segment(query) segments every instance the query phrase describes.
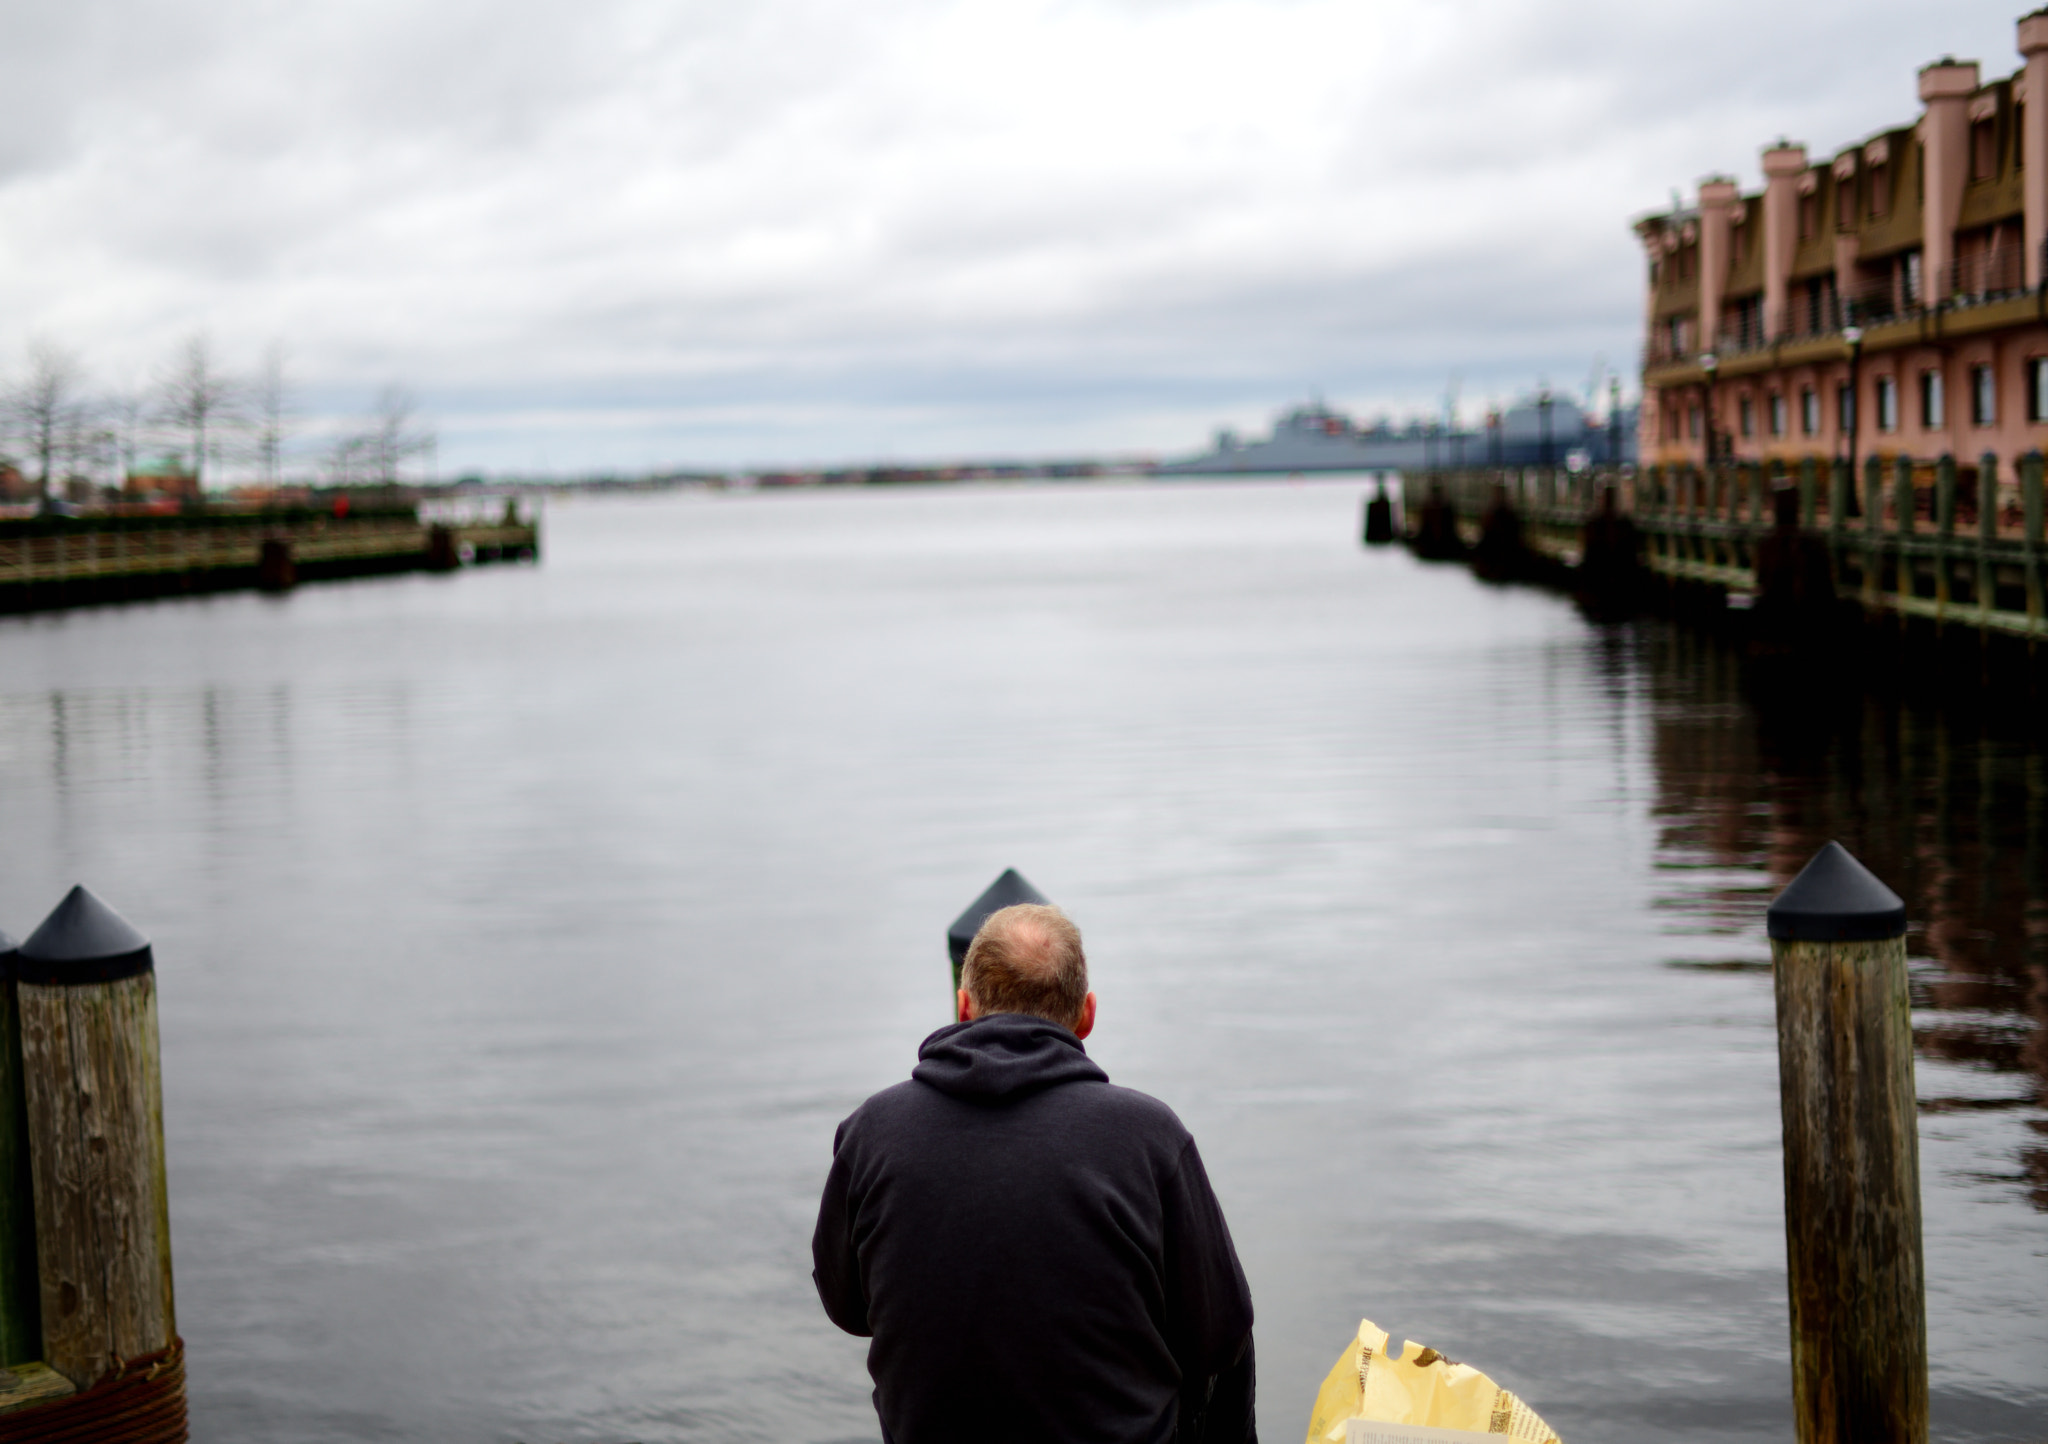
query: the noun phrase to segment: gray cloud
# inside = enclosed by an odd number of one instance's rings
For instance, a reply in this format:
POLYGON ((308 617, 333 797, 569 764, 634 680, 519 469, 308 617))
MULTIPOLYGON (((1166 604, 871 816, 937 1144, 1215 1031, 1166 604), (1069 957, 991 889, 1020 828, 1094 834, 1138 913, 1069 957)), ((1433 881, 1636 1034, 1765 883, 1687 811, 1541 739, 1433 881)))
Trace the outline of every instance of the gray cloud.
POLYGON ((687 3, 358 3, 342 7, 162 0, 159 4, 14 8, 0 31, 0 355, 31 333, 57 337, 110 377, 145 375, 182 336, 203 328, 230 360, 284 338, 314 422, 403 376, 440 418, 449 466, 640 465, 1188 447, 1216 421, 1247 425, 1311 387, 1360 410, 1429 403, 1457 368, 1468 399, 1505 394, 1543 374, 1576 386, 1596 355, 1633 367, 1641 282, 1627 220, 1713 169, 1754 177, 1757 147, 1784 132, 1825 152, 1915 114, 1914 68, 1949 50, 2011 70, 2013 9, 1989 6, 1536 4, 1497 0, 1136 3, 1088 0, 687 3))

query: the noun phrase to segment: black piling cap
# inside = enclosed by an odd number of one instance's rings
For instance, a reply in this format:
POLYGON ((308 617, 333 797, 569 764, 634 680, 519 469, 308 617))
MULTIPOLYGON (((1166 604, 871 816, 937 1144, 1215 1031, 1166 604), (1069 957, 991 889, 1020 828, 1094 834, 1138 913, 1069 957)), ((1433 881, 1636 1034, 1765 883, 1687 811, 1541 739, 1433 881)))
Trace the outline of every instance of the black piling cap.
POLYGON ((1017 904, 1044 904, 1050 901, 1014 869, 1006 869, 948 928, 948 942, 954 976, 957 985, 969 946, 984 921, 997 910, 1017 904))
POLYGON ((1864 941, 1902 937, 1907 926, 1904 901, 1836 841, 1825 845, 1767 909, 1767 934, 1774 940, 1811 941, 1864 941))
POLYGON ((9 971, 20 981, 46 985, 78 985, 112 981, 154 970, 151 943, 135 927, 81 885, 75 886, 20 948, 9 971))

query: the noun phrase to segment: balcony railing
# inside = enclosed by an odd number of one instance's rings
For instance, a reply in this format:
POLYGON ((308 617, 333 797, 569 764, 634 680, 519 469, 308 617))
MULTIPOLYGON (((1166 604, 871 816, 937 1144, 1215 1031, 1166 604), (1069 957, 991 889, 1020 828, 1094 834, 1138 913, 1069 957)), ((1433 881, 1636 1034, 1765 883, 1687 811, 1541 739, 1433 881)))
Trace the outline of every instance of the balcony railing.
POLYGON ((1950 265, 1949 299, 1956 305, 1978 304, 2024 293, 2026 289, 2021 251, 2016 247, 1998 247, 1969 256, 1956 258, 1950 265))
MULTIPOLYGON (((1775 338, 1765 336, 1760 315, 1746 310, 1715 338, 1714 351, 1723 358, 1766 349, 1777 343, 1834 337, 1850 326, 1868 326, 1913 319, 1936 311, 1961 309, 2027 294, 2022 250, 2008 245, 1956 258, 1942 269, 1947 283, 1939 300, 1928 297, 1912 272, 1902 267, 1885 276, 1865 279, 1843 296, 1831 288, 1819 296, 1795 295, 1789 298, 1785 329, 1775 338)), ((1661 327, 1650 335, 1644 353, 1646 366, 1670 365, 1697 360, 1702 348, 1679 350, 1672 343, 1668 328, 1661 327)), ((2043 273, 2048 276, 2048 241, 2043 241, 2043 273)))

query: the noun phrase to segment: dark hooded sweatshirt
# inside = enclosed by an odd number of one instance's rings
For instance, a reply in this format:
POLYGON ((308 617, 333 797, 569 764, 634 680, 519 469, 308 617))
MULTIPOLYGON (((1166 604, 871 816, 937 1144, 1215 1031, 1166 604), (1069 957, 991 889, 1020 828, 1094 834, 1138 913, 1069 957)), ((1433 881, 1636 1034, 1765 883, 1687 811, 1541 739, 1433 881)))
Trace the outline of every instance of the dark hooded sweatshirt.
POLYGON ((874 1095, 839 1127, 813 1242, 816 1284, 828 1316, 845 1331, 867 1337, 876 1408, 888 1444, 1058 1443, 1163 1444, 1176 1439, 1231 1444, 1252 1440, 1252 1302, 1225 1223, 1192 1138, 1167 1106, 1139 1092, 1111 1085, 1072 1032, 1048 1021, 1010 1013, 943 1028, 924 1041, 911 1080, 874 1095))

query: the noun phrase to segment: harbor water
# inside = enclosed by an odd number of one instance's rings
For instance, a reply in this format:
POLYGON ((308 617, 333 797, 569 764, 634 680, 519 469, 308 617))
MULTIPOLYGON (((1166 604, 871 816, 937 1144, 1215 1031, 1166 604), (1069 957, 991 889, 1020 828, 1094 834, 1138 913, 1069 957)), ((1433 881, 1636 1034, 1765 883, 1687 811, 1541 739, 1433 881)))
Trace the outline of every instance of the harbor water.
POLYGON ((2002 713, 1760 690, 1736 656, 1656 621, 1596 626, 1561 599, 1357 545, 1363 482, 1352 480, 839 489, 556 501, 546 511, 545 563, 0 620, 0 926, 19 936, 83 880, 157 944, 178 1321, 188 1345, 193 1436, 212 1441, 844 1441, 877 1439, 859 1342, 824 1321, 809 1280, 808 1240, 835 1124, 950 1017, 944 927, 1004 866, 1016 866, 1081 923, 1102 1008, 1090 1049, 1114 1079, 1166 1099, 1195 1132, 1235 1233, 1257 1305, 1262 1436, 1300 1439, 1317 1384, 1363 1317, 1482 1367, 1533 1403, 1571 1444, 1791 1438, 1775 1032, 1763 908, 1818 845, 1837 836, 1908 899, 1914 976, 1934 1435, 1953 1442, 2048 1439, 2048 780, 2042 744, 2002 713))

